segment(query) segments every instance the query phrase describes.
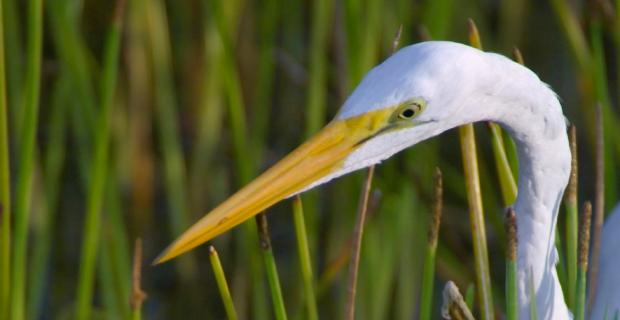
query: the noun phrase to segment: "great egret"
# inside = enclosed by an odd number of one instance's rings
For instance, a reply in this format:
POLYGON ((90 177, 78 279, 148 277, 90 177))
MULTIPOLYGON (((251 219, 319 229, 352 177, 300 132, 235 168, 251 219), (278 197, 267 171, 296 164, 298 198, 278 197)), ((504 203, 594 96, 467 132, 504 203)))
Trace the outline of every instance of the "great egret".
POLYGON ((484 52, 465 45, 449 42, 433 41, 420 43, 403 48, 368 73, 346 102, 333 121, 309 140, 197 222, 168 247, 157 259, 157 264, 169 260, 205 242, 237 225, 283 199, 355 170, 376 164, 402 150, 457 126, 480 121, 493 121, 499 123, 511 134, 517 145, 519 162, 518 196, 514 207, 517 213, 519 245, 518 252, 518 278, 520 314, 525 318, 529 313, 530 297, 528 285, 532 280, 540 319, 570 319, 555 269, 557 255, 554 246, 554 236, 558 210, 569 175, 571 158, 566 131, 566 121, 559 102, 553 91, 530 70, 498 54, 484 52))

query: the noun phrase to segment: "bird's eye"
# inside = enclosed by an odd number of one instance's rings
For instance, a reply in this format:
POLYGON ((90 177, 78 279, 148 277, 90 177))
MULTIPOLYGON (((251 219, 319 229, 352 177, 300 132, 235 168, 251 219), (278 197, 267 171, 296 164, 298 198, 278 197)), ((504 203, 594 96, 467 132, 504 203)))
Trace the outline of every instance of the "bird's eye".
POLYGON ((422 103, 415 101, 405 104, 403 107, 399 112, 398 114, 398 118, 405 120, 411 119, 417 116, 423 109, 422 103))

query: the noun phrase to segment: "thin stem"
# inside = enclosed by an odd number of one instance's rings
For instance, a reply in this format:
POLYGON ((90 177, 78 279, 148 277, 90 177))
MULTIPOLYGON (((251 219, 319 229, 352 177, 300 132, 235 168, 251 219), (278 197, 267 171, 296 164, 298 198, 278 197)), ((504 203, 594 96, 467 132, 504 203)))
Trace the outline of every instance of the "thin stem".
POLYGON ((577 272, 577 257, 578 229, 577 201, 578 172, 577 153, 576 128, 572 124, 569 130, 569 136, 572 159, 571 164, 571 173, 569 183, 566 192, 565 202, 566 212, 566 254, 567 276, 568 285, 567 286, 567 303, 570 308, 574 307, 575 301, 575 296, 577 272))
POLYGON ((100 237, 101 214, 108 168, 109 138, 109 122, 117 78, 123 13, 125 0, 118 0, 116 6, 111 27, 107 35, 104 58, 101 94, 101 104, 94 144, 93 164, 91 168, 90 179, 90 188, 87 196, 85 220, 77 294, 76 319, 89 319, 91 315, 91 305, 94 283, 94 274, 100 237))
POLYGON ((347 300, 344 319, 349 320, 353 320, 355 312, 355 302, 358 271, 364 225, 366 217, 371 186, 375 168, 372 165, 368 170, 367 178, 363 187, 362 197, 360 203, 358 211, 357 220, 355 225, 351 256, 349 268, 349 273, 347 289, 347 300))
POLYGON ((515 210, 510 206, 506 214, 506 220, 505 225, 508 242, 506 250, 506 316, 508 320, 518 320, 518 301, 517 278, 517 249, 518 245, 517 232, 517 224, 515 210))
POLYGON ((21 138, 18 142, 20 147, 18 161, 19 165, 16 179, 17 183, 15 197, 15 228, 12 267, 14 271, 11 275, 12 281, 12 288, 10 306, 11 318, 17 320, 26 318, 25 301, 25 291, 28 230, 30 199, 34 158, 34 154, 38 117, 38 108, 40 92, 42 33, 43 16, 42 14, 43 0, 33 0, 28 3, 28 31, 26 83, 24 89, 25 102, 20 130, 21 138))
POLYGON ((218 254, 216 250, 213 246, 209 246, 209 251, 210 259, 213 270, 221 297, 223 301, 228 320, 236 320, 237 316, 232 299, 225 276, 218 254))
POLYGON ((276 264, 272 249, 268 228, 267 220, 264 213, 261 213, 256 216, 256 220, 258 228, 259 242, 264 261, 273 304, 275 317, 278 320, 283 320, 287 319, 278 273, 276 264))
POLYGON ((7 125, 8 117, 7 109, 5 68, 4 45, 4 19, 3 2, 0 2, 0 284, 0 318, 8 318, 9 306, 10 285, 11 241, 10 233, 11 215, 10 191, 9 148, 8 129, 7 125))
POLYGON ((134 249, 133 265, 132 276, 132 293, 130 302, 132 313, 132 319, 137 320, 141 319, 141 308, 143 303, 146 298, 146 294, 142 291, 140 283, 141 281, 142 255, 142 242, 140 238, 137 238, 135 242, 134 249))
POLYGON ((306 231, 302 201, 299 195, 293 199, 293 213, 295 228, 297 239, 298 252, 300 261, 300 265, 304 287, 304 289, 308 319, 311 320, 318 320, 318 312, 314 288, 314 283, 312 269, 312 265, 306 231))
POLYGON ((439 168, 436 168, 435 179, 434 198, 432 212, 432 218, 430 222, 428 234, 428 241, 424 263, 422 283, 422 289, 420 311, 420 319, 423 320, 431 319, 432 301, 434 284, 435 260, 440 223, 443 204, 443 189, 442 174, 439 168))
POLYGON ((595 165, 595 192, 593 218, 592 239, 592 252, 590 270, 588 277, 589 289, 588 306, 592 305, 595 298, 598 276, 601 240, 601 234, 604 218, 605 169, 605 163, 604 159, 605 155, 604 144, 604 131, 602 107, 599 103, 596 108, 596 118, 595 165))

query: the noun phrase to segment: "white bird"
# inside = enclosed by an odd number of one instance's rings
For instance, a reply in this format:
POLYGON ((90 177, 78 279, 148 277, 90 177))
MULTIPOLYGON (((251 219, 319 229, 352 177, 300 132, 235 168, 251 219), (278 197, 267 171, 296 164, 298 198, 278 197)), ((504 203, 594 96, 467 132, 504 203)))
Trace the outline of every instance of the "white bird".
MULTIPOLYGON (((519 163, 518 194, 514 207, 517 213, 519 246, 517 263, 518 271, 519 311, 522 318, 528 318, 531 298, 536 300, 540 319, 569 319, 571 315, 565 303, 555 268, 558 259, 554 244, 554 240, 558 211, 569 176, 571 157, 566 130, 566 121, 555 93, 530 70, 498 54, 488 53, 458 43, 434 41, 420 43, 403 48, 369 72, 345 103, 333 121, 309 140, 197 222, 165 250, 157 259, 157 263, 164 262, 205 242, 237 225, 283 199, 355 170, 379 163, 400 151, 452 128, 479 121, 494 121, 503 126, 512 136, 517 146, 519 163), (535 297, 530 296, 530 282, 534 285, 535 297)), ((606 260, 602 258, 601 272, 605 272, 606 260)), ((599 281, 602 290, 608 283, 599 281)))

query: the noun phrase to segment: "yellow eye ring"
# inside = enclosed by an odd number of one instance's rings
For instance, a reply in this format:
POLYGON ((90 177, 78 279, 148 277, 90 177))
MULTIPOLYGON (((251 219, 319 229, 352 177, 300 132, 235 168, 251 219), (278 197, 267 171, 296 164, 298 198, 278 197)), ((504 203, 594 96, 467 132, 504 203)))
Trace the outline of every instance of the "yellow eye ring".
POLYGON ((422 103, 415 101, 408 103, 400 110, 398 114, 398 118, 404 120, 408 120, 416 117, 423 109, 422 103))

